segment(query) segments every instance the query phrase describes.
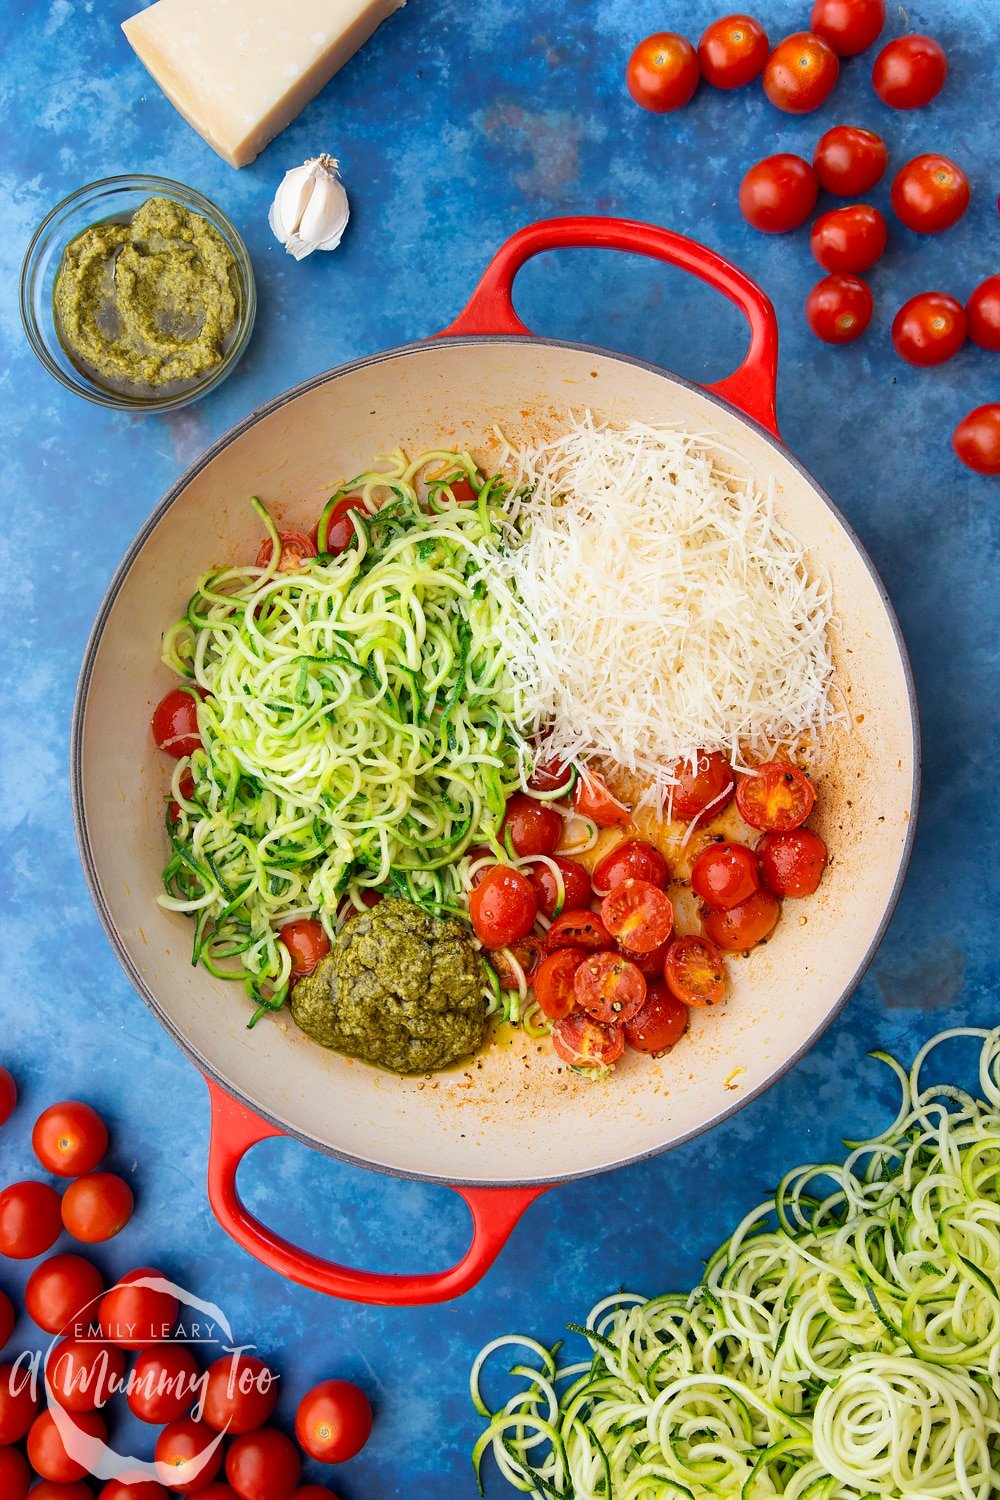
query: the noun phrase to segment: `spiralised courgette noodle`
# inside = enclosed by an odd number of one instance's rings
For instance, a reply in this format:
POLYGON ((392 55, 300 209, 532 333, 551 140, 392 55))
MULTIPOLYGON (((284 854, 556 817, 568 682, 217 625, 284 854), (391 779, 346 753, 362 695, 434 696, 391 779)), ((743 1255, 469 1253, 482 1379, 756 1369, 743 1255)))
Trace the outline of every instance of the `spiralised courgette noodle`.
POLYGON ((921 1049, 908 1074, 892 1057, 875 1052, 899 1077, 903 1098, 897 1117, 880 1136, 854 1143, 845 1162, 802 1166, 785 1176, 774 1198, 749 1214, 713 1256, 693 1293, 647 1299, 623 1293, 598 1302, 585 1323, 592 1359, 558 1367, 556 1349, 516 1336, 496 1339, 481 1352, 470 1377, 473 1401, 489 1424, 473 1451, 477 1475, 487 1448, 512 1486, 536 1496, 599 1500, 737 1497, 741 1500, 987 1500, 1000 1494, 1000 1039, 999 1028, 944 1031, 921 1049), (981 1038, 978 1097, 950 1085, 922 1087, 920 1073, 931 1049, 956 1036, 981 1038), (495 1350, 522 1345, 538 1361, 513 1366, 523 1388, 492 1414, 480 1393, 482 1365, 495 1350))
POLYGON ((337 556, 312 558, 296 571, 281 572, 279 534, 263 507, 255 502, 273 541, 268 566, 231 566, 203 576, 184 616, 165 636, 163 660, 197 690, 201 748, 176 763, 167 822, 172 847, 161 904, 195 918, 194 959, 220 977, 242 979, 258 1003, 277 1010, 287 993, 290 959, 276 928, 297 916, 319 916, 331 934, 343 899, 360 905, 366 888, 395 892, 432 909, 465 913, 469 845, 486 844, 502 857, 497 838, 508 795, 531 773, 531 750, 521 735, 507 658, 528 623, 502 572, 505 485, 482 476, 467 453, 432 452, 411 461, 399 450, 333 496, 326 511, 347 494, 363 496, 366 511, 352 511, 357 542, 337 556), (468 478, 479 495, 475 503, 457 503, 448 482, 468 478), (187 771, 194 779, 194 792, 184 796, 187 771))

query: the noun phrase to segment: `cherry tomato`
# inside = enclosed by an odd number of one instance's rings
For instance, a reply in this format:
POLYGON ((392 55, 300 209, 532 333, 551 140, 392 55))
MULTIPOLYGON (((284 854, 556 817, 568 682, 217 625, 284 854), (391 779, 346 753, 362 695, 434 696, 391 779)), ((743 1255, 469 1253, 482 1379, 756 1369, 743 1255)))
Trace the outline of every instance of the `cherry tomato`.
POLYGON ((704 919, 704 927, 709 940, 719 948, 729 951, 745 951, 768 938, 777 923, 780 913, 780 903, 770 891, 760 889, 746 901, 725 911, 710 911, 704 919))
POLYGON ((812 167, 800 156, 790 153, 779 153, 760 160, 749 168, 741 183, 739 191, 739 207, 746 221, 754 228, 766 233, 785 233, 798 227, 812 214, 818 195, 818 180, 812 167))
POLYGON ((814 0, 810 18, 811 30, 824 38, 839 56, 853 56, 867 49, 880 35, 886 20, 886 0, 814 0))
POLYGON ((817 337, 830 344, 846 344, 860 337, 868 327, 873 313, 874 302, 870 287, 861 279, 852 275, 834 274, 822 278, 811 290, 806 302, 806 316, 810 327, 817 337))
POLYGON ((220 1470, 223 1456, 221 1436, 205 1424, 190 1417, 184 1417, 165 1426, 156 1441, 154 1451, 158 1471, 168 1489, 184 1494, 193 1494, 204 1489, 220 1470))
POLYGON ((515 793, 508 802, 501 830, 501 837, 511 855, 521 856, 536 855, 552 855, 563 836, 564 820, 556 809, 523 793, 515 793))
POLYGON ((552 1020, 559 1020, 571 1014, 576 1008, 576 999, 573 984, 575 973, 588 954, 581 948, 565 947, 552 953, 542 963, 535 978, 533 987, 536 1000, 543 1013, 552 1020))
POLYGON ((487 870, 480 882, 469 894, 470 915, 476 935, 486 948, 506 947, 527 935, 535 921, 538 905, 535 889, 528 878, 518 870, 506 865, 494 865, 487 870))
POLYGON ((0 1066, 0 1125, 4 1124, 12 1113, 17 1101, 17 1087, 14 1078, 6 1067, 0 1066))
POLYGON ((721 956, 713 945, 701 937, 691 934, 676 938, 669 947, 664 966, 664 980, 671 994, 684 1005, 701 1008, 719 1004, 725 996, 726 986, 725 970, 721 956))
POLYGON ((634 964, 647 979, 658 979, 662 977, 664 963, 673 937, 672 934, 655 948, 642 953, 632 951, 626 945, 619 943, 618 949, 622 956, 634 964))
POLYGON ((820 139, 814 152, 813 165, 821 187, 828 192, 843 196, 854 197, 867 192, 883 177, 888 161, 888 152, 884 140, 872 131, 861 127, 842 125, 831 128, 820 139))
POLYGON ((17 1316, 13 1304, 8 1296, 0 1290, 0 1351, 4 1348, 9 1341, 16 1324, 17 1316))
POLYGON ((93 1492, 89 1484, 83 1480, 70 1483, 55 1483, 43 1479, 37 1483, 30 1492, 31 1500, 93 1500, 93 1492))
POLYGON ((141 1267, 127 1273, 105 1295, 100 1303, 99 1319, 103 1336, 120 1348, 134 1351, 169 1337, 177 1321, 179 1306, 177 1298, 165 1288, 166 1277, 157 1268, 141 1267))
MULTIPOLYGON (((219 1481, 215 1481, 206 1488, 197 1492, 199 1500, 238 1500, 236 1493, 229 1484, 219 1481)), ((293 1492, 298 1495, 300 1491, 293 1492)))
POLYGON ((537 760, 527 784, 530 790, 549 793, 564 789, 567 796, 570 791, 574 773, 571 768, 558 761, 545 762, 537 760))
POLYGON ((207 1369, 203 1402, 202 1418, 209 1427, 232 1434, 246 1433, 263 1426, 269 1419, 277 1402, 278 1392, 278 1378, 263 1360, 246 1353, 233 1353, 217 1360, 207 1369))
POLYGON ((126 1396, 127 1404, 134 1415, 144 1422, 159 1425, 172 1423, 188 1413, 199 1395, 202 1376, 194 1356, 186 1346, 168 1343, 140 1352, 133 1367, 126 1396))
MULTIPOLYGON (((81 1479, 89 1472, 88 1467, 69 1456, 51 1410, 45 1410, 36 1417, 28 1433, 27 1452, 29 1462, 39 1476, 55 1483, 65 1483, 81 1479)), ((76 1428, 78 1435, 70 1443, 74 1448, 85 1447, 85 1438, 96 1438, 103 1442, 107 1435, 106 1423, 93 1411, 76 1413, 63 1419, 76 1428)))
POLYGON ((751 772, 741 777, 736 796, 738 809, 745 822, 760 830, 788 831, 801 825, 810 814, 815 802, 815 792, 809 780, 801 770, 787 762, 773 761, 759 765, 751 772))
POLYGON ((128 1184, 118 1175, 106 1172, 95 1172, 80 1177, 71 1182, 64 1192, 61 1205, 63 1225, 72 1237, 87 1243, 102 1242, 111 1238, 121 1230, 131 1217, 134 1206, 134 1199, 128 1184))
POLYGON ((809 829, 800 828, 786 832, 766 832, 755 847, 764 883, 776 896, 798 898, 810 896, 817 890, 829 857, 827 847, 823 840, 809 829))
POLYGON ((468 477, 463 476, 452 479, 447 487, 451 490, 452 497, 455 502, 461 504, 471 503, 478 498, 478 493, 468 477))
POLYGON ((17 1442, 25 1436, 32 1424, 39 1409, 40 1401, 34 1391, 32 1371, 21 1366, 6 1364, 0 1366, 0 1447, 17 1442))
POLYGON ((673 32, 658 32, 641 41, 630 56, 626 71, 626 83, 632 98, 644 109, 658 113, 670 112, 686 105, 696 90, 699 78, 698 56, 688 40, 673 32))
POLYGON ((574 787, 573 801, 576 812, 582 817, 588 818, 601 827, 628 827, 631 821, 628 809, 612 795, 603 781, 595 772, 588 771, 586 779, 582 774, 574 787))
POLYGON ((298 1404, 295 1420, 295 1435, 299 1444, 308 1455, 322 1463, 342 1463, 352 1458, 365 1446, 372 1428, 372 1411, 367 1395, 355 1385, 345 1380, 327 1380, 310 1389, 298 1404))
POLYGON ((930 153, 915 157, 901 167, 892 183, 891 200, 893 211, 903 224, 916 232, 928 234, 941 232, 956 223, 967 210, 970 199, 969 183, 965 174, 955 162, 942 155, 930 153))
POLYGON ((298 1487, 293 1493, 292 1500, 337 1500, 337 1496, 327 1487, 319 1485, 307 1485, 298 1487))
MULTIPOLYGON (((0 1448, 0 1494, 4 1495, 4 1500, 25 1500, 31 1483, 32 1475, 26 1460, 18 1450, 12 1447, 0 1448)), ((88 1491, 87 1500, 92 1500, 88 1491)))
POLYGON ((763 86, 765 94, 775 106, 785 112, 796 114, 808 113, 822 105, 836 84, 839 73, 839 63, 836 52, 823 37, 810 32, 797 32, 779 42, 770 55, 763 71, 763 86))
POLYGON ((76 1177, 94 1169, 103 1157, 108 1147, 108 1130, 102 1118, 90 1105, 77 1101, 66 1101, 49 1107, 36 1120, 32 1133, 32 1146, 41 1165, 57 1176, 76 1177))
POLYGON ((592 895, 591 877, 583 865, 571 858, 555 855, 550 858, 558 868, 562 878, 562 896, 560 901, 558 882, 549 864, 541 861, 532 865, 530 873, 531 882, 535 889, 538 901, 538 909, 548 919, 561 913, 588 908, 592 895))
POLYGON ((767 60, 769 49, 768 37, 762 26, 750 16, 740 13, 727 16, 711 23, 701 37, 698 48, 698 57, 702 75, 709 84, 717 88, 727 90, 743 86, 759 76, 767 60))
POLYGON ((278 937, 290 954, 292 962, 289 978, 290 982, 312 973, 319 963, 330 951, 331 944, 322 923, 316 919, 300 918, 287 923, 279 930, 278 937))
POLYGON ((608 1025, 597 1022, 578 1012, 555 1022, 552 1035, 553 1046, 558 1056, 572 1067, 588 1069, 611 1066, 623 1054, 625 1041, 623 1028, 618 1025, 608 1025))
POLYGON ((520 978, 510 963, 506 954, 510 953, 520 967, 526 980, 530 984, 538 970, 545 952, 542 940, 534 935, 530 935, 506 949, 491 950, 488 956, 488 962, 496 974, 502 990, 515 990, 520 988, 520 978))
POLYGON ((25 1306, 32 1320, 46 1332, 56 1334, 68 1329, 79 1334, 97 1318, 99 1300, 104 1290, 104 1281, 100 1271, 86 1259, 71 1253, 48 1258, 32 1272, 25 1289, 25 1306))
POLYGON ((965 310, 955 298, 943 293, 927 292, 913 297, 900 308, 893 321, 891 332, 893 345, 902 359, 917 367, 931 367, 945 362, 954 356, 965 342, 967 323, 965 310))
POLYGON ((956 426, 952 438, 954 451, 963 464, 978 473, 991 475, 1000 473, 1000 403, 987 403, 973 410, 956 426))
POLYGON ((328 518, 324 548, 320 546, 322 539, 322 517, 317 527, 317 551, 327 555, 337 556, 348 549, 356 541, 357 531, 351 519, 351 513, 355 511, 364 519, 370 514, 362 498, 356 496, 342 498, 332 509, 328 518))
POLYGON ((50 1397, 66 1410, 73 1412, 91 1411, 103 1405, 120 1390, 124 1379, 126 1364, 124 1352, 115 1346, 93 1339, 66 1338, 60 1341, 49 1352, 45 1366, 45 1378, 50 1397))
MULTIPOLYGON (((99 1500, 169 1500, 169 1492, 161 1485, 153 1480, 143 1480, 128 1482, 113 1478, 100 1491, 99 1500)), ((207 1495, 208 1491, 199 1491, 203 1497, 207 1495)), ((92 1494, 88 1488, 87 1495, 92 1494)))
POLYGON ((665 859, 660 851, 646 841, 631 839, 619 844, 598 862, 593 873, 593 882, 595 890, 602 895, 606 894, 628 877, 644 880, 665 890, 669 882, 669 870, 665 859))
POLYGON ((994 275, 987 278, 974 289, 967 302, 966 309, 969 338, 980 347, 993 351, 1000 351, 1000 275, 994 275))
POLYGON ((30 1259, 45 1253, 52 1247, 61 1230, 59 1195, 49 1185, 36 1181, 18 1181, 0 1191, 0 1253, 16 1259, 30 1259))
POLYGON ((277 1429, 266 1427, 238 1437, 229 1448, 226 1458, 226 1478, 242 1500, 289 1500, 297 1484, 301 1467, 300 1453, 290 1439, 277 1429))
POLYGON ((605 1023, 618 1023, 627 1021, 639 1011, 646 997, 646 980, 638 968, 618 953, 602 952, 588 955, 576 970, 572 981, 577 1006, 593 1019, 605 1023))
POLYGON ((591 952, 614 948, 615 942, 600 916, 590 911, 579 910, 564 913, 553 921, 546 934, 545 945, 549 952, 568 947, 575 947, 591 952))
POLYGON ((685 1033, 689 1019, 688 1010, 672 993, 662 979, 649 984, 645 1000, 641 1008, 624 1026, 625 1039, 633 1049, 647 1054, 661 1055, 675 1045, 685 1033))
POLYGON ((739 843, 721 842, 711 844, 701 851, 693 862, 691 873, 691 885, 695 892, 706 904, 715 909, 725 909, 747 899, 760 885, 756 856, 750 849, 739 843))
POLYGON ((693 768, 682 762, 676 763, 671 771, 677 782, 672 788, 670 809, 673 819, 688 822, 710 810, 716 815, 728 804, 735 788, 735 775, 726 757, 719 752, 700 751, 693 768))
POLYGON ((817 218, 811 230, 810 245, 815 259, 826 271, 855 273, 869 269, 881 258, 887 242, 886 220, 877 208, 866 204, 856 204, 828 211, 817 218))
POLYGON ((608 931, 630 949, 637 952, 650 951, 664 942, 672 930, 674 917, 672 904, 664 892, 649 882, 628 877, 608 894, 602 902, 601 915, 608 931))
MULTIPOLYGON (((194 778, 190 770, 186 769, 182 774, 179 784, 179 791, 181 796, 189 801, 194 797, 195 785, 194 778)), ((180 804, 175 800, 171 800, 168 806, 168 815, 170 823, 174 823, 180 818, 181 812, 180 804)))
POLYGON ((948 71, 946 55, 938 43, 931 38, 920 34, 910 34, 890 41, 877 56, 873 65, 872 82, 876 93, 883 103, 897 109, 906 110, 923 107, 942 90, 948 71))
POLYGON ((193 689, 175 688, 166 694, 157 705, 152 715, 151 726, 154 740, 160 750, 175 759, 180 759, 192 753, 202 745, 197 720, 197 705, 200 697, 193 689))
MULTIPOLYGON (((277 573, 288 573, 300 571, 306 562, 318 554, 313 538, 299 531, 291 530, 278 533, 281 550, 277 569, 277 573)), ((256 567, 263 569, 269 566, 273 553, 273 541, 268 535, 261 544, 256 559, 256 567)))

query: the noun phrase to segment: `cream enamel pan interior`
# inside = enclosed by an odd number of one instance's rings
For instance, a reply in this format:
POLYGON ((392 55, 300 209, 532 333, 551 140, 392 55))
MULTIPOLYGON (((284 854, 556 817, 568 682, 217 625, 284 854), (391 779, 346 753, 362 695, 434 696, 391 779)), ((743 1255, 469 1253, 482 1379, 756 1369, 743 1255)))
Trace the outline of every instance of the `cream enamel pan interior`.
POLYGON ((894 905, 909 853, 916 793, 916 729, 911 682, 898 628, 876 574, 835 508, 775 439, 720 400, 652 366, 577 345, 501 337, 444 339, 368 359, 319 377, 276 401, 220 441, 172 490, 136 540, 110 588, 86 654, 74 729, 74 802, 85 867, 103 921, 128 974, 157 1016, 204 1072, 281 1129, 329 1152, 380 1169, 455 1183, 543 1183, 600 1170, 666 1148, 708 1127, 758 1093, 808 1047, 850 993, 871 957, 894 905), (609 1082, 593 1087, 567 1070, 547 1045, 506 1039, 463 1067, 429 1078, 402 1080, 326 1051, 302 1037, 286 1013, 246 1030, 249 1007, 241 986, 214 980, 190 962, 191 924, 156 905, 165 853, 162 807, 169 769, 149 737, 150 710, 174 679, 159 663, 161 632, 182 612, 197 575, 212 566, 255 556, 261 534, 247 498, 258 493, 282 524, 309 530, 335 484, 393 448, 466 447, 489 463, 495 422, 511 437, 556 428, 567 410, 588 407, 602 419, 670 422, 713 437, 764 486, 773 475, 779 515, 830 578, 839 622, 835 654, 854 729, 836 736, 819 765, 817 825, 835 858, 816 898, 788 906, 774 938, 749 958, 731 960, 732 995, 723 1010, 695 1013, 688 1038, 661 1060, 628 1055, 609 1082))

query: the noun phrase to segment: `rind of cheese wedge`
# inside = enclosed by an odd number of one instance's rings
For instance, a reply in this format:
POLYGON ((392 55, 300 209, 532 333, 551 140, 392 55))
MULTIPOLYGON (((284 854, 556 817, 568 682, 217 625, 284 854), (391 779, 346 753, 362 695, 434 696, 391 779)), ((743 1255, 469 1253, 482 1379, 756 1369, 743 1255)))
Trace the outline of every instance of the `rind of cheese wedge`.
POLYGON ((285 128, 404 0, 159 0, 123 23, 122 29, 136 53, 176 108, 218 154, 236 168, 249 164, 272 138, 285 128))

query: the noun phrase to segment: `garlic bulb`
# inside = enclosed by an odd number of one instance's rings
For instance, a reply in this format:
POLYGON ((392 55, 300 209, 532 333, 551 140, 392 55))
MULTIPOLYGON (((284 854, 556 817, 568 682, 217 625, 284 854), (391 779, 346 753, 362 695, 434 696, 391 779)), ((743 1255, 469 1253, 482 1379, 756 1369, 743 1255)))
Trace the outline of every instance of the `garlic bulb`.
POLYGON ((299 260, 316 250, 333 250, 339 245, 349 219, 349 207, 347 195, 338 175, 339 162, 325 153, 286 173, 278 189, 268 214, 268 222, 276 238, 285 245, 287 252, 299 260))

